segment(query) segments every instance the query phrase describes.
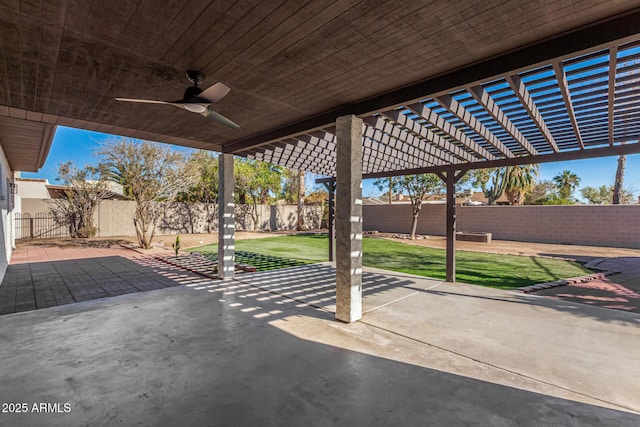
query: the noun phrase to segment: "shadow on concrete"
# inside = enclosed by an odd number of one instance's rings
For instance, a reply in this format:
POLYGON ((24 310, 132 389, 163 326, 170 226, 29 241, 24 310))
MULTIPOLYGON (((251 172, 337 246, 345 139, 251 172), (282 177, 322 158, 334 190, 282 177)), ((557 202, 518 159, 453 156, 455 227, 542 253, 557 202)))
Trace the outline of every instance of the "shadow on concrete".
MULTIPOLYGON (((518 293, 514 291, 507 296, 503 297, 456 292, 450 292, 446 291, 446 285, 435 290, 420 290, 431 295, 452 296, 467 298, 472 298, 495 301, 517 304, 541 306, 580 317, 589 318, 604 322, 615 323, 625 323, 636 326, 640 324, 640 318, 631 318, 627 315, 622 314, 607 308, 597 306, 585 305, 583 301, 578 300, 572 301, 577 304, 567 304, 555 299, 541 298, 545 295, 531 294, 527 295, 518 293)), ((628 312, 634 311, 632 310, 625 310, 628 312)), ((563 289, 564 287, 554 289, 563 289)))
POLYGON ((374 425, 458 425, 529 426, 550 425, 637 426, 640 419, 637 415, 497 384, 347 349, 359 341, 353 325, 336 324, 329 313, 239 281, 205 281, 147 293, 54 308, 3 319, 3 333, 8 345, 0 347, 6 402, 68 402, 72 409, 69 413, 2 414, 13 425, 65 425, 97 424, 282 426, 286 425, 335 425, 339 426, 374 425), (329 332, 342 344, 330 345, 314 340, 329 332), (22 333, 27 327, 31 334, 22 333))
MULTIPOLYGON (((335 314, 336 295, 335 268, 329 265, 321 264, 313 264, 297 267, 239 275, 237 280, 250 285, 330 312, 335 314)), ((366 312, 378 306, 389 303, 396 299, 414 292, 415 281, 411 280, 406 277, 375 273, 364 271, 362 279, 363 301, 363 310, 366 312)))

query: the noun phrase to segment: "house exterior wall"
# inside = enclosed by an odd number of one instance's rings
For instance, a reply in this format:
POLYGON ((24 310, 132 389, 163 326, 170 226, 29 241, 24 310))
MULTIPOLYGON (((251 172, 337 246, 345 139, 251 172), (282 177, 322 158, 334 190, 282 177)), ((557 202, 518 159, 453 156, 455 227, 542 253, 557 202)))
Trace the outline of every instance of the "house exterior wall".
POLYGON ((10 194, 9 181, 13 181, 13 172, 10 167, 3 149, 0 145, 0 232, 2 235, 0 239, 0 284, 4 278, 15 243, 13 214, 15 202, 15 198, 10 194))
MULTIPOLYGON (((576 205, 572 206, 457 206, 457 231, 478 232, 491 232, 494 239, 551 243, 564 243, 601 246, 640 248, 640 205, 576 205)), ((386 232, 409 233, 411 220, 411 206, 403 205, 368 205, 363 207, 364 229, 386 232)), ((445 204, 424 204, 420 214, 417 230, 418 234, 445 235, 445 204)))
POLYGON ((40 180, 20 179, 16 180, 18 195, 23 198, 42 199, 46 199, 50 198, 50 194, 47 188, 48 182, 47 180, 40 180))

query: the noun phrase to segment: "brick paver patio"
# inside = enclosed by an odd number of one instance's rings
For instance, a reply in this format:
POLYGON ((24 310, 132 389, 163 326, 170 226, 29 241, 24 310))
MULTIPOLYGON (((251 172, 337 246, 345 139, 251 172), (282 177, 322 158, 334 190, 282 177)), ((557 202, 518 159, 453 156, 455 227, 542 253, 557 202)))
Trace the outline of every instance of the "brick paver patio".
POLYGON ((122 247, 88 248, 64 248, 52 246, 25 246, 17 249, 13 255, 5 277, 0 288, 0 314, 19 312, 89 300, 158 289, 201 281, 202 277, 163 262, 152 256, 144 255, 122 247))
POLYGON ((615 258, 603 258, 594 260, 587 264, 587 267, 616 273, 603 278, 579 283, 570 283, 564 286, 537 291, 536 295, 544 296, 606 308, 640 313, 640 257, 619 257, 615 258))

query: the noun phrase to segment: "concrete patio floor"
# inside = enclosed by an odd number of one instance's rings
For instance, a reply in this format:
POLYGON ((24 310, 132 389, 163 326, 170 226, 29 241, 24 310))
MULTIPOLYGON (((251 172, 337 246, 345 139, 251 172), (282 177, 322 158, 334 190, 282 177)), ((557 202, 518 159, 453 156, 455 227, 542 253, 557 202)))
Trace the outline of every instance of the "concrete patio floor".
POLYGON ((262 426, 301 425, 550 425, 637 426, 640 422, 640 395, 637 380, 640 364, 636 354, 640 344, 640 315, 533 296, 458 284, 452 285, 417 277, 368 269, 364 284, 366 313, 360 322, 345 324, 334 322, 326 275, 333 268, 327 264, 280 270, 282 281, 273 280, 272 272, 242 275, 238 280, 223 282, 201 278, 187 285, 1 316, 3 344, 0 350, 4 402, 71 404, 69 413, 0 414, 0 425, 258 425, 262 426))

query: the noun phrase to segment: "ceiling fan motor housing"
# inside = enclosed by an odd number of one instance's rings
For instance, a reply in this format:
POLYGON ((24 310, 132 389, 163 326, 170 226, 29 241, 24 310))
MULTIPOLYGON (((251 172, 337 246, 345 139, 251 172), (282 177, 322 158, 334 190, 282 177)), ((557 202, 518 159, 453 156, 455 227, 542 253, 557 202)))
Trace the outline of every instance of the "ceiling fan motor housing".
MULTIPOLYGON (((195 97, 196 99, 198 96, 202 91, 203 90, 196 86, 191 86, 186 89, 183 97, 183 101, 186 101, 193 102, 195 97)), ((195 102, 200 102, 205 101, 203 102, 209 103, 207 100, 198 100, 195 102)))

